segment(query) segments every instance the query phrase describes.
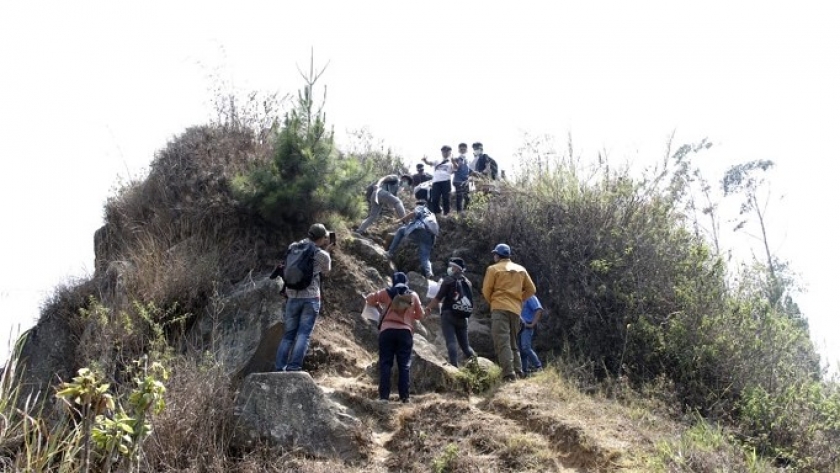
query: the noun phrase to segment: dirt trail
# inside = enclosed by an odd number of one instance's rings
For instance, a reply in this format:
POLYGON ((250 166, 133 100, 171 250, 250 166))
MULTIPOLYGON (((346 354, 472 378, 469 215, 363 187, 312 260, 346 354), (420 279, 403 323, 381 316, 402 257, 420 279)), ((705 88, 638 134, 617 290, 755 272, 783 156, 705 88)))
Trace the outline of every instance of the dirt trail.
POLYGON ((412 394, 412 402, 405 405, 397 402, 379 403, 376 383, 367 373, 369 364, 375 362, 376 330, 363 325, 354 305, 359 294, 375 287, 363 262, 344 257, 342 263, 348 264, 341 290, 329 294, 335 298, 331 315, 318 326, 318 341, 314 343, 314 354, 323 369, 315 378, 319 386, 344 412, 360 421, 370 448, 368 458, 360 471, 392 471, 425 472, 432 470, 448 471, 585 472, 618 471, 646 471, 640 459, 649 453, 658 439, 673 433, 674 427, 661 419, 651 420, 611 401, 586 395, 569 386, 558 373, 549 369, 535 377, 495 387, 480 395, 467 396, 459 392, 412 394))

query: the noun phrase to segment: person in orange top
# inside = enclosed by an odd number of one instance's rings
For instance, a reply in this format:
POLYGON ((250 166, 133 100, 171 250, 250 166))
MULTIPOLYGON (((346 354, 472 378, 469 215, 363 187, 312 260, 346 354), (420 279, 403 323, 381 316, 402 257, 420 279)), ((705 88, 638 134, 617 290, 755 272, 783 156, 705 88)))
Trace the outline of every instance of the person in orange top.
POLYGON ((536 293, 536 287, 526 269, 510 260, 511 250, 509 245, 500 242, 492 251, 495 263, 487 268, 484 279, 482 291, 484 297, 490 305, 491 313, 491 332, 498 361, 502 369, 504 381, 515 381, 517 376, 524 377, 521 360, 517 343, 517 339, 523 302, 536 293))
POLYGON ((414 321, 422 318, 424 313, 420 300, 417 294, 409 289, 407 277, 403 272, 395 272, 392 278, 392 286, 370 294, 366 296, 366 303, 379 309, 382 314, 379 324, 379 366, 380 370, 379 391, 379 400, 386 403, 390 397, 391 383, 391 373, 395 356, 398 364, 398 390, 400 400, 404 403, 409 403, 410 369, 410 363, 413 346, 413 337, 414 321))

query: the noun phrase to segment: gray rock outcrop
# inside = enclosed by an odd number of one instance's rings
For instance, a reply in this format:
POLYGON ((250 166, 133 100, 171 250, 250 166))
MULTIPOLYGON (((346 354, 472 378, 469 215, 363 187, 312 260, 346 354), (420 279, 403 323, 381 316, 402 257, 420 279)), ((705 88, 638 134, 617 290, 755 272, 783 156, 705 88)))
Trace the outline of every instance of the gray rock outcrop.
POLYGON ((357 237, 349 237, 341 241, 342 250, 351 254, 359 261, 363 261, 372 267, 381 274, 389 277, 395 270, 387 255, 387 252, 380 246, 369 239, 357 237))
POLYGON ((234 410, 235 429, 232 443, 235 448, 249 449, 257 445, 265 445, 290 449, 300 449, 310 455, 326 458, 339 458, 345 461, 352 461, 365 457, 369 437, 359 421, 344 411, 341 407, 328 399, 306 372, 286 372, 282 373, 257 373, 247 376, 237 397, 234 410))
POLYGON ((285 298, 280 294, 278 282, 263 275, 256 279, 247 279, 235 285, 231 292, 220 297, 217 302, 211 303, 207 311, 196 323, 191 330, 191 335, 200 341, 203 346, 210 347, 218 356, 230 375, 246 376, 251 373, 273 371, 276 350, 283 333, 283 317, 285 306, 285 298))

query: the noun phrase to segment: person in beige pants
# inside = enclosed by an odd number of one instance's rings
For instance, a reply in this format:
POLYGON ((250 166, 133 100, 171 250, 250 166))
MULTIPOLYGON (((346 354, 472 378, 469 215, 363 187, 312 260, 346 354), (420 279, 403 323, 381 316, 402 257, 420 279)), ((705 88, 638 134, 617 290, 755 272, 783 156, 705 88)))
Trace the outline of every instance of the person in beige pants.
POLYGON ((514 381, 518 377, 524 377, 517 341, 523 302, 536 293, 536 287, 526 269, 510 260, 511 250, 509 245, 500 242, 492 251, 495 263, 487 268, 484 279, 482 291, 484 297, 490 305, 491 313, 491 331, 498 360, 505 381, 514 381))

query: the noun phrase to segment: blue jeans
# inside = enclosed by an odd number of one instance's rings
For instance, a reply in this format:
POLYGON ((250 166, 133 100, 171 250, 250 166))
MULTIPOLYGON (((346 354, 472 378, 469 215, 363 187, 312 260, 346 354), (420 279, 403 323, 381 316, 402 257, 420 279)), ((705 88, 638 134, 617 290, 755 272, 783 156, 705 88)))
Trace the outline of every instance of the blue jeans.
POLYGON ((380 369, 379 394, 379 399, 388 399, 390 395, 391 383, 391 375, 394 359, 396 357, 398 368, 398 392, 401 400, 409 399, 410 375, 410 368, 413 343, 413 336, 411 330, 405 329, 387 329, 379 333, 379 365, 380 369))
POLYGON ((400 244, 407 234, 409 238, 417 244, 419 253, 419 259, 424 276, 431 277, 432 273, 430 258, 432 249, 435 243, 435 235, 424 227, 421 221, 400 227, 395 234, 388 251, 389 254, 392 258, 400 244), (420 227, 414 228, 418 223, 420 227), (415 229, 408 233, 411 228, 415 229))
POLYGON ((304 357, 308 347, 310 337, 315 325, 316 319, 320 309, 320 298, 289 298, 286 303, 284 322, 284 334, 277 350, 275 364, 275 371, 301 371, 304 357))
POLYGON ((458 366, 458 348, 459 346, 467 358, 475 356, 475 353, 469 344, 468 335, 468 319, 454 316, 450 311, 443 311, 441 314, 441 327, 446 343, 448 357, 450 364, 456 367, 458 366))
POLYGON ((531 369, 541 369, 542 365, 536 353, 532 347, 532 342, 535 330, 534 328, 525 328, 524 325, 519 334, 519 344, 522 366, 524 372, 528 372, 531 369))

